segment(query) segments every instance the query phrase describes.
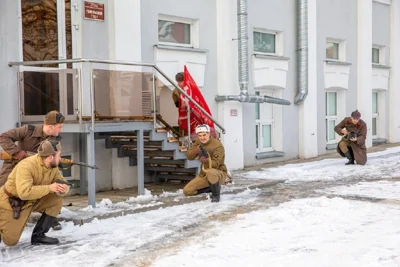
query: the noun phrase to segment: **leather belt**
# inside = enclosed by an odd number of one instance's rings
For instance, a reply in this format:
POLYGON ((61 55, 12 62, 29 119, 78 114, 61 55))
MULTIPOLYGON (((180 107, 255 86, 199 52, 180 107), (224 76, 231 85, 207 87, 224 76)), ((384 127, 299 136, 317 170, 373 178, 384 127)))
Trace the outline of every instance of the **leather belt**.
POLYGON ((14 197, 11 193, 7 191, 7 190, 5 186, 3 188, 6 195, 11 198, 14 197))

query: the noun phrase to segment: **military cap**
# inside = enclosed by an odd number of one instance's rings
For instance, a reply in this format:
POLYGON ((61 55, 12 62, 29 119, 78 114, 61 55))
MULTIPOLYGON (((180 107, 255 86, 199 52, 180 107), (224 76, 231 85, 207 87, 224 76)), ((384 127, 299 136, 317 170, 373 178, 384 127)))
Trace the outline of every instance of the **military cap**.
POLYGON ((65 117, 59 112, 55 110, 53 111, 51 111, 46 114, 44 120, 44 124, 49 125, 53 125, 61 123, 64 123, 65 119, 65 117))
POLYGON ((356 110, 351 113, 351 117, 355 119, 360 119, 361 115, 361 113, 357 110, 356 110))
POLYGON ((38 149, 38 154, 43 157, 45 157, 56 154, 56 152, 61 151, 62 147, 60 142, 56 140, 45 140, 41 142, 38 149))

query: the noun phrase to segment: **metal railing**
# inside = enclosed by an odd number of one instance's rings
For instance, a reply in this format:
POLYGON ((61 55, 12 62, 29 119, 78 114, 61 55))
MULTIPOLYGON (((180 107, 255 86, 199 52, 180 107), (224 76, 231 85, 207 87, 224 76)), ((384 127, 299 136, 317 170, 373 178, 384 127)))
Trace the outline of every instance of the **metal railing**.
MULTIPOLYGON (((225 128, 219 123, 202 107, 195 101, 182 89, 158 67, 152 63, 133 62, 125 61, 109 60, 89 59, 85 59, 81 58, 79 59, 69 59, 55 60, 35 61, 9 62, 8 64, 10 67, 15 66, 34 66, 55 64, 72 63, 89 63, 90 81, 90 89, 89 96, 91 111, 91 119, 92 129, 94 129, 95 117, 94 89, 93 78, 93 72, 92 63, 106 64, 113 65, 138 66, 141 67, 150 67, 157 71, 162 76, 169 82, 194 105, 208 118, 212 121, 219 127, 223 134, 227 133, 226 132, 225 128)), ((82 125, 83 97, 83 86, 82 69, 81 67, 79 73, 78 98, 78 102, 79 112, 78 116, 79 124, 82 125)), ((190 114, 188 114, 189 134, 190 138, 190 114)), ((155 104, 155 94, 152 94, 153 100, 155 104)), ((156 121, 156 113, 154 109, 154 118, 156 121)), ((190 110, 187 111, 190 113, 190 110)))

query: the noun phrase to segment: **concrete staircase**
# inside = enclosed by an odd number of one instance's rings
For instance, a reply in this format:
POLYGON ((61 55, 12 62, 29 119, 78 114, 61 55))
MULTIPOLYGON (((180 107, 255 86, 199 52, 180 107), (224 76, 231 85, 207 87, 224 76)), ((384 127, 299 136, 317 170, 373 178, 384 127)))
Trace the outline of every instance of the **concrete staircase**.
MULTIPOLYGON (((199 171, 200 163, 198 160, 190 161, 186 159, 186 147, 179 147, 179 142, 174 138, 169 137, 166 128, 160 128, 144 132, 144 158, 145 172, 149 172, 152 176, 153 182, 167 181, 171 180, 188 181, 194 178, 199 171)), ((105 145, 107 149, 117 148, 119 158, 125 157, 129 157, 129 166, 137 166, 137 138, 134 132, 126 133, 104 133, 102 138, 105 138, 105 145)))

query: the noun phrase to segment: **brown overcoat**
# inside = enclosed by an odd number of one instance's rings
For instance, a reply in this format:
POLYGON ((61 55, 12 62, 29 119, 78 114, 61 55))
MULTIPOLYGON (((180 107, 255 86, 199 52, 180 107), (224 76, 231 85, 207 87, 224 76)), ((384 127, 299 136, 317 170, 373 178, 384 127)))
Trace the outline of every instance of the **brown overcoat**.
MULTIPOLYGON (((365 143, 367 132, 367 126, 364 121, 360 119, 357 124, 353 124, 350 117, 345 117, 339 124, 335 126, 335 132, 340 135, 343 136, 341 132, 342 128, 346 128, 348 132, 354 132, 359 134, 356 142, 350 141, 350 146, 352 150, 356 163, 361 165, 365 165, 367 161, 367 152, 366 148, 365 143)), ((345 157, 344 153, 340 150, 338 144, 337 151, 342 157, 345 157)), ((345 135, 341 140, 347 141, 347 137, 345 135)))
MULTIPOLYGON (((35 126, 33 125, 27 125, 17 128, 5 132, 0 135, 0 145, 3 150, 9 154, 12 155, 20 150, 24 150, 28 153, 29 152, 36 153, 38 148, 39 144, 46 139, 56 139, 56 137, 51 136, 47 136, 43 131, 43 124, 35 126)), ((10 161, 4 161, 2 167, 0 171, 0 186, 4 185, 9 175, 14 168, 16 164, 10 161)))
POLYGON ((13 170, 9 176, 7 182, 0 189, 0 232, 3 242, 7 245, 12 246, 17 244, 19 240, 31 212, 37 212, 44 213, 55 218, 61 210, 63 202, 62 197, 68 193, 69 187, 64 194, 57 194, 50 192, 49 185, 53 183, 58 179, 66 181, 60 172, 58 168, 50 168, 46 167, 42 158, 38 155, 34 155, 22 160, 13 170), (5 191, 4 188, 12 195, 26 201, 22 208, 18 219, 13 218, 13 211, 9 201, 9 197, 5 191))
MULTIPOLYGON (((211 158, 211 162, 212 166, 211 165, 210 167, 208 162, 204 163, 202 163, 202 167, 204 164, 204 168, 207 169, 211 168, 220 170, 224 172, 225 174, 227 173, 227 169, 225 163, 225 151, 223 146, 221 142, 213 137, 211 135, 209 142, 205 143, 207 144, 202 144, 205 149, 209 154, 211 158)), ((193 152, 194 148, 196 148, 199 144, 200 146, 200 141, 197 139, 193 144, 191 149, 188 150, 186 154, 188 160, 194 160, 198 155, 193 152)), ((206 175, 202 169, 199 175, 204 177, 206 175)))
POLYGON ((172 93, 172 98, 174 103, 178 103, 180 100, 180 94, 181 94, 179 90, 176 88, 175 88, 172 93))

